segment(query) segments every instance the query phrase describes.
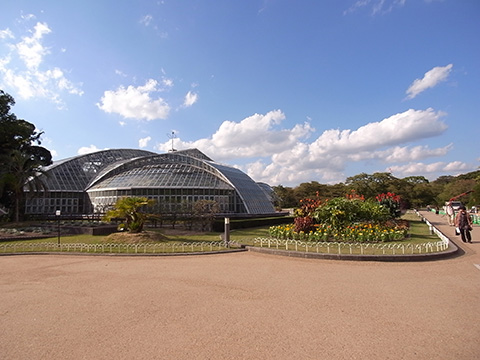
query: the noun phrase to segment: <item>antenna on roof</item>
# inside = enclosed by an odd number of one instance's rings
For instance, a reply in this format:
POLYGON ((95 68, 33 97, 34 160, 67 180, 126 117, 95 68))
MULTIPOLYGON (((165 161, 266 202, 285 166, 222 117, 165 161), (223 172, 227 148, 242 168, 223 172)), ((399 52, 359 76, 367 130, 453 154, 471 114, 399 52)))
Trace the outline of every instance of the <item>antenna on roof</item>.
POLYGON ((168 151, 171 152, 177 151, 174 147, 174 140, 176 137, 174 130, 173 132, 172 130, 171 134, 167 134, 167 135, 171 140, 171 150, 168 151))

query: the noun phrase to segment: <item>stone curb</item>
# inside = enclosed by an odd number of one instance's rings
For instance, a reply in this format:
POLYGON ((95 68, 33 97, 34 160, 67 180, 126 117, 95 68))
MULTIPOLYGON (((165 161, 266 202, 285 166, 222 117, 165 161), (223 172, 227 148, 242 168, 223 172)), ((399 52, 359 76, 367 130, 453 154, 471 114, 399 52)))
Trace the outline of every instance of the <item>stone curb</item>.
POLYGON ((201 252, 169 253, 100 253, 78 252, 26 252, 4 253, 0 253, 0 257, 3 256, 9 256, 32 255, 59 255, 82 256, 119 256, 142 257, 148 257, 171 256, 181 256, 204 255, 213 255, 231 253, 241 252, 245 252, 248 250, 245 248, 241 248, 239 249, 235 249, 215 251, 201 252))
POLYGON ((19 240, 33 240, 40 239, 55 238, 58 236, 54 234, 55 235, 40 235, 24 236, 18 235, 20 236, 2 237, 0 237, 0 242, 12 241, 19 240))
POLYGON ((448 250, 441 252, 421 254, 399 255, 370 255, 336 254, 315 253, 281 250, 248 246, 245 247, 249 251, 274 255, 303 258, 312 259, 340 260, 359 261, 371 261, 394 262, 404 262, 427 261, 431 261, 444 259, 452 257, 458 253, 458 247, 450 241, 450 246, 448 250))
POLYGON ((311 259, 338 260, 361 261, 405 262, 424 261, 431 261, 444 259, 454 256, 458 251, 458 247, 454 244, 450 242, 450 247, 447 251, 435 253, 402 255, 361 255, 312 253, 281 250, 242 245, 242 249, 235 249, 219 251, 199 252, 173 253, 110 253, 54 252, 27 252, 5 253, 0 253, 0 256, 41 255, 59 255, 82 256, 118 256, 141 257, 176 256, 209 255, 213 255, 242 252, 248 251, 273 255, 311 259))

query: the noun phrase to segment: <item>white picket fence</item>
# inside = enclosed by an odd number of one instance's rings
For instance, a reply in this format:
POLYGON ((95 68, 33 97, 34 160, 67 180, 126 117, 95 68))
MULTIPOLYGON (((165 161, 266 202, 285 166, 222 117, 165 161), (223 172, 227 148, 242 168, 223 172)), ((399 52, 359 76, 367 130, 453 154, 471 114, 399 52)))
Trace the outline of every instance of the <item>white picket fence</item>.
POLYGON ((376 255, 380 254, 385 255, 414 254, 421 254, 444 251, 448 249, 448 244, 443 241, 432 242, 417 244, 387 243, 356 243, 334 242, 311 242, 295 240, 285 240, 270 238, 256 238, 254 241, 254 246, 272 248, 281 250, 320 253, 346 255, 344 254, 376 255))
POLYGON ((217 251, 226 249, 224 241, 215 241, 213 242, 196 242, 174 243, 160 243, 162 244, 144 243, 129 244, 121 243, 89 244, 81 243, 62 243, 60 244, 52 242, 27 243, 23 242, 7 243, 0 244, 0 253, 45 252, 69 252, 92 253, 128 253, 132 254, 163 253, 179 253, 198 252, 217 251))

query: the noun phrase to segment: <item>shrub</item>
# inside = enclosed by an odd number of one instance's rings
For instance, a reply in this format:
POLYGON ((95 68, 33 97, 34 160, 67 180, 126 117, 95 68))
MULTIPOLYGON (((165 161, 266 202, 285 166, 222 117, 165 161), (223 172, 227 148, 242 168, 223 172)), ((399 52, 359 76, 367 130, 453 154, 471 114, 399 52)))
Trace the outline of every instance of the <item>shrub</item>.
MULTIPOLYGON (((364 200, 364 197, 353 192, 344 198, 334 198, 323 203, 318 200, 307 199, 302 201, 299 209, 297 209, 293 225, 275 226, 270 227, 270 236, 281 239, 291 239, 313 241, 336 241, 359 242, 395 241, 404 239, 407 233, 407 227, 401 226, 394 221, 394 217, 389 207, 382 203, 372 200, 364 200)), ((389 195, 388 199, 392 201, 397 200, 389 195)))
POLYGON ((379 223, 388 220, 391 216, 387 209, 375 202, 371 201, 364 201, 360 199, 335 198, 328 201, 315 210, 314 217, 319 224, 327 224, 336 229, 340 229, 352 224, 364 222, 371 223, 379 223))
POLYGON ((393 218, 399 217, 401 212, 400 211, 400 196, 393 193, 387 192, 388 193, 383 193, 376 196, 376 200, 377 200, 379 204, 386 208, 390 213, 393 218))
POLYGON ((387 242, 403 240, 407 236, 408 228, 405 224, 397 224, 393 220, 383 224, 361 223, 352 225, 337 229, 325 224, 316 225, 314 231, 306 232, 295 232, 292 225, 283 225, 270 227, 270 236, 279 239, 287 239, 304 240, 318 242, 316 241, 353 242, 387 242))
POLYGON ((315 229, 314 222, 313 218, 309 216, 304 216, 306 217, 296 217, 294 220, 294 224, 295 226, 294 231, 297 232, 309 232, 314 230, 315 229))
POLYGON ((137 233, 142 231, 147 215, 141 211, 141 207, 150 206, 155 202, 144 197, 128 197, 117 200, 113 210, 108 211, 104 218, 105 221, 109 221, 115 218, 119 218, 124 220, 125 224, 129 231, 137 233))

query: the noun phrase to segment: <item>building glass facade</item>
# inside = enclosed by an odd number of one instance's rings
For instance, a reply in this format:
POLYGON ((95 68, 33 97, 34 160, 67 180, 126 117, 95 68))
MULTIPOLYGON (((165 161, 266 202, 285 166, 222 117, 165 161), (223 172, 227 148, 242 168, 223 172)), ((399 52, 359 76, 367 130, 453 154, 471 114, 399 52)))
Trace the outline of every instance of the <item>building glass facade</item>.
POLYGON ((181 212, 198 200, 215 200, 224 214, 270 214, 275 212, 268 195, 268 185, 255 183, 250 177, 238 169, 217 163, 196 149, 185 150, 161 154, 140 150, 121 149, 101 151, 57 162, 45 169, 46 176, 42 175, 47 191, 28 194, 26 202, 26 214, 54 214, 56 210, 61 210, 63 214, 80 214, 103 213, 112 207, 119 198, 131 196, 144 196, 155 201, 155 205, 150 210, 154 212, 171 213, 181 212))

